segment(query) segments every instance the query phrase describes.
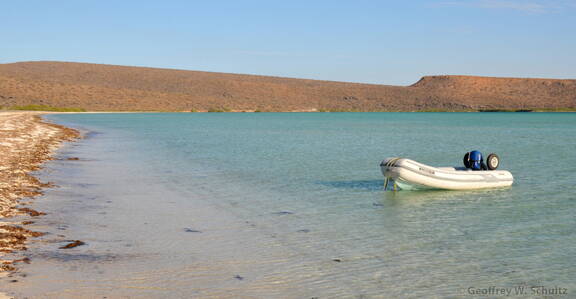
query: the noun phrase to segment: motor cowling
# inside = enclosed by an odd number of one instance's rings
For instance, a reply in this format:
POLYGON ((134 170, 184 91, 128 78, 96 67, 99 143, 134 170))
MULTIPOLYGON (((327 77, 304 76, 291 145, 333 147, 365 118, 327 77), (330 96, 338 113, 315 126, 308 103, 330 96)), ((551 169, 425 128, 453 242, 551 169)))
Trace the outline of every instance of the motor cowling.
POLYGON ((482 168, 483 157, 481 152, 475 150, 470 152, 470 168, 474 170, 481 170, 482 168))
POLYGON ((463 161, 466 168, 474 170, 486 170, 487 168, 484 163, 483 161, 483 157, 481 152, 476 150, 474 150, 465 154, 463 161))

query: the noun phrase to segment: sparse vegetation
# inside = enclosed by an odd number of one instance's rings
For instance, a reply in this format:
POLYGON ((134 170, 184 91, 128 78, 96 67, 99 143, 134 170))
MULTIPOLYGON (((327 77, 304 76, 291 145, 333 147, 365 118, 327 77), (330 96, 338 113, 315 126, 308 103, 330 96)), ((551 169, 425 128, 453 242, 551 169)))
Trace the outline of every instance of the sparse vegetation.
POLYGON ((220 113, 225 112, 230 112, 230 109, 226 108, 210 108, 209 107, 208 112, 216 112, 220 113))
POLYGON ((55 107, 44 105, 25 105, 23 106, 13 106, 9 109, 11 110, 15 110, 34 111, 41 111, 60 112, 83 112, 87 111, 83 108, 69 107, 55 107))
POLYGON ((518 112, 514 109, 479 109, 478 112, 518 112))
POLYGON ((536 112, 576 112, 576 108, 571 108, 567 107, 565 108, 534 108, 533 111, 536 112))
POLYGON ((431 109, 425 109, 414 111, 417 112, 470 112, 475 110, 452 110, 437 108, 433 108, 431 109))
POLYGON ((564 108, 540 108, 520 109, 490 109, 478 110, 478 112, 576 112, 576 108, 562 107, 564 108))
MULTIPOLYGON (((352 112, 362 112, 362 110, 358 109, 319 109, 315 112, 326 112, 335 113, 352 112)), ((386 111, 382 110, 383 111, 377 110, 371 110, 368 112, 388 112, 390 111, 386 111)))

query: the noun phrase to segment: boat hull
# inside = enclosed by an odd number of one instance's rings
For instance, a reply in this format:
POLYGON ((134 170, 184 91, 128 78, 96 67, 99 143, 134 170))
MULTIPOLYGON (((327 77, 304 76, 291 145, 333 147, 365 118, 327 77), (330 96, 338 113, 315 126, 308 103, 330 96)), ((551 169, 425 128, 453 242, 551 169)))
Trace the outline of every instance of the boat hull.
POLYGON ((384 176, 389 180, 393 180, 397 187, 404 190, 415 189, 435 189, 458 190, 467 190, 493 188, 510 187, 513 183, 513 176, 509 171, 501 170, 473 171, 469 169, 450 167, 432 167, 409 159, 401 158, 388 158, 381 163, 381 169, 384 176))

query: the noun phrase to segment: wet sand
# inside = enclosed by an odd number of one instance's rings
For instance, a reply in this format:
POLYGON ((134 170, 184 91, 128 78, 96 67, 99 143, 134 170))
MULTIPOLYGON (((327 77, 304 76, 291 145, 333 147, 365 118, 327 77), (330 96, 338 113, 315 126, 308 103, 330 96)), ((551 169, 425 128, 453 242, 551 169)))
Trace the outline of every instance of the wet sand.
POLYGON ((51 186, 51 183, 41 182, 29 173, 40 169, 43 162, 51 159, 55 150, 65 141, 71 141, 79 137, 78 131, 54 124, 45 122, 40 118, 41 112, 0 112, 0 265, 0 275, 16 270, 18 263, 29 263, 28 258, 18 258, 18 252, 27 249, 26 242, 28 238, 41 236, 42 232, 34 232, 24 227, 34 222, 34 218, 44 214, 25 206, 29 203, 21 200, 32 198, 42 194, 42 189, 51 186), (28 217, 17 217, 22 215, 28 217), (6 257, 10 253, 10 258, 6 257))

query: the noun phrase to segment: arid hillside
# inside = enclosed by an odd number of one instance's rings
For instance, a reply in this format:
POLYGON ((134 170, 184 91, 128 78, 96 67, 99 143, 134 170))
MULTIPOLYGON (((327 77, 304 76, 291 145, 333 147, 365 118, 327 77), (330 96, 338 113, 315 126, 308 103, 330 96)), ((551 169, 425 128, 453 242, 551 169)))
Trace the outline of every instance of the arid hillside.
POLYGON ((311 80, 166 69, 60 62, 23 62, 8 64, 0 64, 0 106, 7 108, 19 105, 33 104, 60 107, 79 107, 91 111, 197 111, 220 110, 253 111, 372 111, 464 110, 505 109, 576 108, 576 80, 500 78, 459 76, 435 76, 425 77, 411 86, 392 86, 311 80))

